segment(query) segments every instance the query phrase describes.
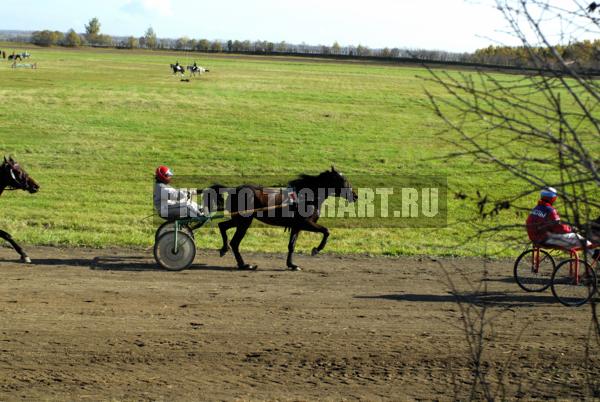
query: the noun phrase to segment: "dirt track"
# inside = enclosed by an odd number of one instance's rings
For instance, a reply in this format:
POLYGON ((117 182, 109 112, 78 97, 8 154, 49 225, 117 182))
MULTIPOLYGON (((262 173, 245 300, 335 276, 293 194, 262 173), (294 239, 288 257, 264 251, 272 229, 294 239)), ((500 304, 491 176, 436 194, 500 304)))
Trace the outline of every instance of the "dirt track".
MULTIPOLYGON (((0 249, 0 326, 0 400, 35 399, 115 399, 119 400, 264 399, 302 400, 327 399, 419 399, 467 397, 471 378, 466 341, 459 310, 438 263, 429 260, 330 256, 298 257, 303 272, 285 272, 283 256, 247 254, 247 261, 260 264, 257 273, 231 270, 232 256, 219 259, 216 254, 200 255, 193 269, 175 274, 157 269, 149 252, 137 250, 102 250, 34 248, 29 250, 35 265, 19 265, 10 249, 0 249)), ((467 272, 476 283, 482 278, 483 260, 440 260, 451 275, 467 307, 489 306, 486 317, 501 314, 493 320, 495 332, 486 343, 484 358, 490 368, 492 388, 496 389, 495 370, 511 359, 505 378, 508 396, 547 397, 583 397, 587 372, 600 379, 597 360, 586 370, 583 358, 590 313, 588 308, 567 309, 554 302, 550 293, 526 295, 512 282, 510 262, 489 263, 488 295, 479 295, 459 275, 467 272), (519 332, 527 326, 518 343, 519 332)))

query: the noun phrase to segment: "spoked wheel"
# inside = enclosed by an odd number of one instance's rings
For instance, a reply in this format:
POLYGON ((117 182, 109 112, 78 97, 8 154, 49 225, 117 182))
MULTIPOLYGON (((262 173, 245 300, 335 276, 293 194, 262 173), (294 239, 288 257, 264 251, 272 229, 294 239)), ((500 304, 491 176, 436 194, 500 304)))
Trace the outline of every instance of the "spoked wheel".
MULTIPOLYGON (((162 223, 157 230, 155 234, 155 244, 158 240, 164 233, 175 230, 175 224, 176 223, 167 221, 167 222, 162 223)), ((192 230, 186 225, 180 225, 180 230, 184 232, 194 238, 194 235, 192 230)))
POLYGON ((555 264, 554 260, 550 254, 543 250, 530 249, 525 251, 516 259, 514 267, 514 278, 518 285, 524 290, 528 292, 540 292, 545 290, 550 286, 552 274, 555 269, 555 264))
POLYGON ((156 242, 154 248, 154 255, 157 262, 164 268, 171 271, 179 271, 188 268, 193 263, 196 253, 196 246, 193 238, 187 234, 181 231, 177 233, 177 236, 175 231, 169 231, 161 235, 161 236, 156 242), (175 247, 175 238, 177 237, 177 247, 175 247))
POLYGON ((566 306, 575 307, 585 304, 594 294, 597 288, 596 275, 590 264, 582 260, 579 260, 579 266, 576 270, 576 259, 570 259, 562 262, 557 266, 552 276, 551 285, 551 289, 553 294, 560 303, 566 306))

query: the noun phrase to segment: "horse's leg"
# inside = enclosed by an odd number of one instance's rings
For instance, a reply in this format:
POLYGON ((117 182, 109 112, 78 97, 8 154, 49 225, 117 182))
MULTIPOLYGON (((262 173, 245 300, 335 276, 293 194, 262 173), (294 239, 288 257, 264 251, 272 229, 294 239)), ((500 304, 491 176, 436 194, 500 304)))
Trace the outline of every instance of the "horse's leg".
POLYGON ((227 221, 223 221, 218 224, 220 232, 222 237, 223 243, 223 245, 219 252, 220 252, 220 256, 222 257, 228 252, 229 248, 228 243, 227 230, 235 226, 237 226, 237 224, 234 219, 231 219, 227 221))
POLYGON ((288 246, 287 267, 291 269, 292 270, 299 271, 300 269, 297 265, 293 263, 293 255, 295 247, 295 244, 299 234, 300 230, 296 228, 292 228, 291 230, 290 228, 290 238, 288 246))
POLYGON ((252 222, 252 218, 240 220, 235 233, 232 239, 230 244, 238 265, 238 269, 245 269, 254 270, 258 267, 255 265, 245 264, 243 259, 239 251, 239 246, 246 233, 252 222))
POLYGON ((4 231, 0 230, 0 238, 1 238, 7 241, 15 250, 21 257, 21 261, 25 263, 31 263, 31 260, 25 252, 16 242, 9 233, 8 233, 4 231))
POLYGON ((317 255, 319 252, 323 250, 327 242, 329 235, 329 230, 325 227, 309 220, 304 222, 304 224, 300 229, 311 232, 322 233, 323 237, 320 243, 317 247, 313 248, 311 254, 313 256, 317 255))

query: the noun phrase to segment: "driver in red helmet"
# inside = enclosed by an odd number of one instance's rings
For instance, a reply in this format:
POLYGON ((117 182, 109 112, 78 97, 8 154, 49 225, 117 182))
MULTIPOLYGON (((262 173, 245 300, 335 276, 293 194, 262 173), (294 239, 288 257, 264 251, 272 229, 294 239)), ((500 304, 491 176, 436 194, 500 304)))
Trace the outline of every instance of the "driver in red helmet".
POLYGON ((191 193, 185 189, 176 189, 170 185, 173 175, 172 171, 166 166, 161 165, 155 170, 154 203, 154 207, 161 217, 165 219, 174 219, 190 217, 195 217, 203 215, 197 204, 191 200, 191 193))

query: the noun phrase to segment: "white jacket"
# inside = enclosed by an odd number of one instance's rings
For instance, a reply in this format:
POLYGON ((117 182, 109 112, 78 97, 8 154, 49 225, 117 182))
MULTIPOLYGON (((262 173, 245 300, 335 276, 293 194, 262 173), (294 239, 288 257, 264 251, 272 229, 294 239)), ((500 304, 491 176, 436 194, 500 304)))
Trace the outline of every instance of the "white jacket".
POLYGON ((186 205, 190 203, 189 199, 190 193, 186 190, 176 189, 167 184, 159 182, 156 182, 154 188, 154 196, 153 194, 154 207, 159 213, 162 207, 174 206, 181 205, 186 205))

